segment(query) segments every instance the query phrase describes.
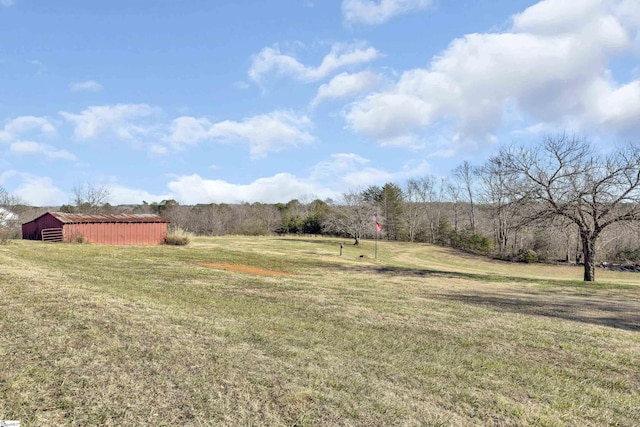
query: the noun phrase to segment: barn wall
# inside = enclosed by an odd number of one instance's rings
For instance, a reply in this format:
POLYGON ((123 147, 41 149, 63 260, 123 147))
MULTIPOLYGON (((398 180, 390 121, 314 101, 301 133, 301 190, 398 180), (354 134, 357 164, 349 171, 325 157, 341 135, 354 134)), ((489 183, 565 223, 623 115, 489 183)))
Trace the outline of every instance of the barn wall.
POLYGON ((46 214, 38 218, 22 225, 22 233, 23 239, 36 240, 42 240, 42 235, 41 233, 43 229, 52 228, 60 228, 63 226, 62 222, 57 219, 50 214, 46 214))
POLYGON ((124 245, 156 245, 164 243, 167 233, 167 223, 83 223, 81 224, 65 224, 64 229, 65 241, 74 242, 81 238, 84 242, 101 244, 124 245))

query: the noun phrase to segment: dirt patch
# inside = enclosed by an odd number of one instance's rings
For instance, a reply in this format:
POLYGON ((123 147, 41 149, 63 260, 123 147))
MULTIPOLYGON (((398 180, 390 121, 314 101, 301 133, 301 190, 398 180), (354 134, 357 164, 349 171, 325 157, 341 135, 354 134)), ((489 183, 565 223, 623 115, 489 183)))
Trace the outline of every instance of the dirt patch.
POLYGON ((213 263, 195 262, 192 264, 208 268, 218 269, 248 274, 263 276, 293 276, 294 274, 286 272, 245 265, 237 264, 213 263))

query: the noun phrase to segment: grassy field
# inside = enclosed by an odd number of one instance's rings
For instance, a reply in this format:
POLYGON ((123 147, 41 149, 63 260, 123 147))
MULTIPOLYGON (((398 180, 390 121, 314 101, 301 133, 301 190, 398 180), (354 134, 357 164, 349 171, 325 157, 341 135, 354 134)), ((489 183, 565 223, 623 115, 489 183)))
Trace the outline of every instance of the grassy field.
POLYGON ((412 426, 640 426, 640 275, 597 271, 597 284, 582 284, 580 267, 507 264, 461 254, 434 246, 379 242, 376 260, 372 241, 355 248, 337 238, 198 238, 188 247, 122 247, 13 241, 0 247, 0 420, 21 420, 23 426, 84 425, 127 425, 412 426), (345 243, 344 254, 339 256, 339 243, 345 243))

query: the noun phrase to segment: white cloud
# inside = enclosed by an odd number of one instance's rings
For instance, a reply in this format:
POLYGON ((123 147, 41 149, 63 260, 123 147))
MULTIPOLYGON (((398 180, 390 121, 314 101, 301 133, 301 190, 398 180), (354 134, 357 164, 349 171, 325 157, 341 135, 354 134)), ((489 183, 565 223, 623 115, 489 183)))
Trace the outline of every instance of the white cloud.
POLYGON ((209 179, 197 174, 174 177, 167 185, 168 191, 163 194, 154 194, 144 190, 113 185, 109 185, 109 203, 116 205, 140 203, 144 200, 148 202, 156 202, 173 198, 183 204, 256 202, 271 203, 286 202, 293 199, 314 198, 336 198, 348 188, 372 185, 380 185, 386 182, 398 182, 417 175, 427 173, 429 165, 425 162, 409 162, 399 171, 390 172, 369 166, 370 161, 356 154, 350 153, 339 153, 331 156, 329 160, 320 162, 313 167, 308 177, 299 177, 289 173, 279 173, 272 176, 261 177, 247 184, 233 183, 219 179, 209 179))
POLYGON ((616 15, 621 17, 621 20, 629 27, 636 29, 636 41, 640 41, 640 31, 637 31, 640 27, 640 8, 638 4, 637 0, 621 0, 617 5, 616 15))
POLYGON ((235 203, 244 201, 270 203, 285 202, 306 195, 312 195, 322 199, 333 196, 335 194, 323 186, 313 182, 302 179, 287 173, 280 173, 273 176, 260 178, 249 184, 234 184, 221 180, 213 180, 205 179, 196 174, 180 177, 168 184, 169 188, 180 202, 185 204, 208 203, 235 203))
POLYGON ((156 195, 144 190, 127 188, 119 185, 107 185, 106 187, 109 193, 108 202, 112 205, 137 204, 142 204, 143 201, 150 203, 173 199, 176 197, 170 193, 156 195))
POLYGON ((171 127, 171 141, 180 144, 195 144, 209 137, 209 130, 212 126, 212 124, 207 118, 196 118, 187 116, 183 116, 174 120, 171 127))
POLYGON ((305 66, 293 57, 282 53, 277 45, 270 47, 263 48, 258 54, 253 57, 252 64, 248 73, 250 79, 257 83, 261 82, 265 74, 272 73, 289 76, 301 81, 316 81, 324 78, 340 68, 352 65, 367 63, 379 57, 380 53, 374 48, 361 41, 349 44, 337 43, 333 45, 330 52, 323 59, 320 65, 316 67, 305 66))
POLYGON ((341 177, 346 188, 365 187, 371 185, 381 185, 390 182, 400 182, 413 177, 426 174, 429 170, 429 165, 426 161, 415 164, 412 162, 403 167, 400 171, 395 171, 391 172, 376 168, 368 167, 348 173, 341 177))
POLYGON ((317 163, 312 170, 311 177, 315 180, 321 180, 334 179, 361 167, 370 161, 354 153, 338 153, 332 155, 330 160, 317 163))
POLYGON ((428 163, 409 163, 399 171, 390 172, 368 166, 371 161, 353 153, 339 153, 331 156, 331 160, 320 162, 313 167, 309 177, 300 177, 287 173, 280 173, 272 176, 260 178, 248 184, 235 184, 223 180, 207 179, 197 174, 177 177, 168 184, 172 197, 184 204, 211 203, 235 203, 244 201, 253 202, 276 203, 302 198, 310 195, 316 199, 337 198, 347 188, 402 181, 417 174, 427 173, 428 163))
POLYGON ((56 134, 56 129, 52 123, 46 118, 31 116, 21 116, 7 122, 2 130, 0 130, 0 142, 7 142, 17 138, 22 135, 33 132, 44 135, 51 136, 56 134))
POLYGON ((426 126, 432 123, 433 117, 433 106, 419 97, 409 93, 395 92, 373 94, 361 101, 354 104, 348 112, 346 118, 350 126, 357 132, 368 134, 385 145, 398 145, 397 140, 415 141, 407 130, 420 126, 426 126))
POLYGON ((0 4, 6 7, 8 7, 14 4, 14 1, 12 0, 0 0, 0 4))
POLYGON ((88 80, 88 81, 72 83, 69 87, 71 91, 78 91, 97 92, 102 90, 103 86, 99 83, 93 80, 88 80))
POLYGON ((399 15, 424 10, 432 4, 432 0, 343 0, 342 5, 342 10, 343 16, 346 22, 373 25, 381 24, 386 22, 393 17, 399 15))
MULTIPOLYGON (((622 2, 618 0, 588 0, 572 13, 564 13, 576 5, 571 0, 545 0, 513 17, 513 31, 493 34, 470 34, 453 41, 446 50, 433 58, 429 68, 411 70, 404 73, 392 88, 369 96, 352 104, 347 110, 345 116, 348 126, 355 131, 366 134, 383 144, 415 144, 420 132, 446 124, 454 127, 457 141, 492 140, 491 132, 501 124, 508 107, 513 104, 527 116, 544 123, 578 123, 585 129, 620 131, 633 127, 640 131, 640 110, 638 106, 638 81, 619 84, 611 78, 606 65, 611 58, 632 52, 633 46, 632 33, 640 28, 640 24, 630 27, 632 20, 616 15, 622 2)), ((635 10, 640 9, 640 3, 636 3, 635 10)))
POLYGON ((74 160, 77 158, 72 154, 65 150, 58 150, 51 146, 30 141, 18 141, 11 144, 10 149, 11 153, 21 155, 40 155, 51 159, 74 160))
POLYGON ((610 129, 618 129, 623 132, 629 130, 639 127, 640 113, 640 81, 635 81, 622 86, 617 86, 608 81, 601 81, 592 85, 591 89, 586 98, 591 100, 593 108, 588 111, 588 116, 597 123, 610 129))
POLYGON ((67 203, 70 197, 52 183, 51 177, 39 177, 27 174, 20 174, 22 178, 22 182, 13 193, 22 200, 24 200, 27 204, 35 206, 58 206, 67 203))
POLYGON ((138 136, 146 134, 150 131, 148 126, 139 123, 139 120, 153 115, 158 111, 154 108, 145 104, 120 104, 112 106, 91 106, 79 114, 74 114, 62 111, 59 113, 67 120, 75 125, 74 136, 79 139, 90 139, 95 138, 104 133, 110 133, 121 139, 132 140, 138 136))
POLYGON ((162 145, 158 144, 153 144, 149 146, 148 151, 150 155, 155 156, 161 156, 167 154, 169 152, 168 148, 162 145))
POLYGON ((311 125, 310 119, 306 116, 299 116, 289 112, 278 111, 271 113, 252 117, 241 122, 225 121, 214 124, 209 130, 209 135, 215 139, 247 141, 250 145, 250 155, 257 157, 265 155, 268 151, 279 151, 287 147, 311 143, 315 139, 306 131, 311 125))
POLYGON ((365 71, 354 74, 342 73, 336 76, 328 83, 320 86, 316 96, 311 103, 311 106, 315 106, 326 99, 351 97, 372 89, 380 84, 381 78, 376 74, 370 71, 365 71))
POLYGON ((207 118, 180 117, 173 122, 171 135, 169 140, 176 144, 194 144, 204 140, 210 140, 235 143, 236 142, 245 143, 250 146, 250 153, 252 157, 261 157, 272 151, 279 151, 289 147, 312 143, 315 139, 308 131, 312 124, 310 119, 306 116, 286 111, 276 111, 271 113, 247 118, 240 122, 227 120, 212 124, 207 118))
POLYGON ((388 171, 369 166, 370 160, 353 153, 339 153, 331 156, 331 160, 320 162, 313 167, 311 175, 312 180, 319 182, 332 182, 336 188, 343 190, 346 188, 362 187, 372 185, 379 185, 388 182, 399 182, 415 176, 427 173, 430 165, 426 162, 408 162, 400 171, 388 171))

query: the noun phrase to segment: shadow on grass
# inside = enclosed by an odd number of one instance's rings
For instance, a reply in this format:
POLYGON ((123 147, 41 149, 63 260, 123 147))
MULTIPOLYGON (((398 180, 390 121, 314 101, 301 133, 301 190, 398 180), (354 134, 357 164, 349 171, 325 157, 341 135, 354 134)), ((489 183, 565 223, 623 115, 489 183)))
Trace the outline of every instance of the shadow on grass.
POLYGON ((640 302, 608 298, 594 298, 559 295, 554 296, 532 295, 513 295, 469 293, 452 293, 439 296, 449 300, 480 306, 501 312, 505 311, 522 314, 549 317, 634 331, 640 331, 640 302))
MULTIPOLYGON (((640 296, 637 291, 630 295, 619 294, 615 296, 599 291, 622 290, 640 290, 637 286, 563 280, 555 280, 528 278, 490 274, 467 273, 451 271, 382 266, 355 266, 356 271, 395 276, 418 277, 457 278, 487 283, 526 283, 537 285, 523 289, 507 285, 501 291, 480 289, 472 292, 452 292, 444 293, 438 292, 436 298, 484 307, 496 311, 548 317, 593 324, 632 331, 640 331, 640 296), (564 290, 571 288, 569 294, 564 290)), ((351 266, 346 268, 355 269, 351 266)))
POLYGON ((342 243, 345 247, 350 246, 358 247, 353 244, 354 239, 350 238, 328 238, 324 237, 320 238, 315 238, 306 236, 304 237, 299 237, 295 238, 289 237, 278 237, 277 240, 279 241, 301 243, 309 243, 316 244, 324 246, 332 246, 339 247, 342 243))
POLYGON ((547 285, 561 287, 568 287, 586 290, 589 289, 640 289, 631 285, 627 285, 593 282, 585 282, 577 280, 565 280, 541 278, 534 278, 509 275, 505 275, 494 273, 472 273, 453 271, 390 266, 367 266, 361 268, 361 271, 369 271, 375 273, 399 276, 457 278, 486 282, 496 283, 513 282, 542 285, 547 285))

